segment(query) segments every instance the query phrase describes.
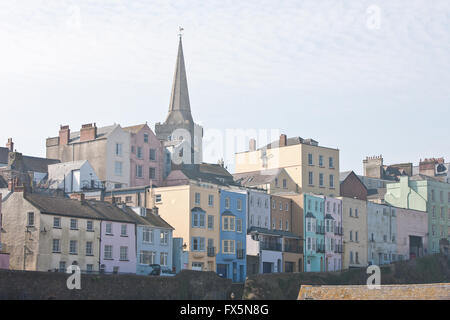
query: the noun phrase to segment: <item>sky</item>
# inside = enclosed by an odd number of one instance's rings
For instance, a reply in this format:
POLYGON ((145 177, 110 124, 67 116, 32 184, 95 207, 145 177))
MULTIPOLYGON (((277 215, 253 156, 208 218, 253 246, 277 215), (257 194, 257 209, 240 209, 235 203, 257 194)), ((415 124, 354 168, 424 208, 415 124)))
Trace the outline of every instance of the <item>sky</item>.
MULTIPOLYGON (((125 0, 1 0, 0 7, 0 146, 12 136, 16 150, 28 155, 45 156, 45 138, 58 135, 59 125, 70 125, 72 130, 79 130, 82 124, 94 122, 100 127, 116 123, 126 126, 147 122, 153 129, 155 123, 164 121, 167 113, 177 50, 179 26, 183 27, 183 46, 193 119, 205 128, 205 145, 218 132, 227 140, 226 130, 255 130, 259 147, 264 144, 265 131, 316 139, 323 146, 340 149, 340 169, 362 173, 362 161, 366 156, 383 155, 386 164, 412 161, 416 165, 422 158, 443 157, 450 162, 450 0, 337 0, 271 1, 157 0, 147 1, 125 0)), ((232 172, 234 151, 244 151, 245 146, 224 147, 217 152, 206 152, 204 161, 215 162, 222 156, 232 172)))

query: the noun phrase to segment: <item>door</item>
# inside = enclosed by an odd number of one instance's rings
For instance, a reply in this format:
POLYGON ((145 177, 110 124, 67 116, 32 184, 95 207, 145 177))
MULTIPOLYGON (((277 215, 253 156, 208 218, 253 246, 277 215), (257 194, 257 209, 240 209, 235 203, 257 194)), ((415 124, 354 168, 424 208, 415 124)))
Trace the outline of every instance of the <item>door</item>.
POLYGON ((240 282, 244 282, 245 281, 244 274, 244 266, 242 265, 240 265, 240 276, 239 280, 240 282))
POLYGON ((272 273, 273 265, 273 263, 267 262, 263 262, 263 273, 272 273))
POLYGON ((306 268, 306 272, 310 272, 311 270, 311 261, 309 258, 307 261, 306 268))
POLYGON ((217 273, 220 277, 227 278, 227 265, 225 264, 217 264, 217 273))

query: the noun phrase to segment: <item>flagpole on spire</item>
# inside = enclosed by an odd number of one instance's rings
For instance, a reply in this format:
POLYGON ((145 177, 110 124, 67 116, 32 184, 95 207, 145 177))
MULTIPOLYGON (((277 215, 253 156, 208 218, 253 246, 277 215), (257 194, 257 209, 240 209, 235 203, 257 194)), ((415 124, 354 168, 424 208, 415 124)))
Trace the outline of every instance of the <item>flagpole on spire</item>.
POLYGON ((182 38, 183 34, 182 32, 184 31, 184 27, 183 29, 180 25, 179 30, 179 31, 178 35, 180 39, 182 38))

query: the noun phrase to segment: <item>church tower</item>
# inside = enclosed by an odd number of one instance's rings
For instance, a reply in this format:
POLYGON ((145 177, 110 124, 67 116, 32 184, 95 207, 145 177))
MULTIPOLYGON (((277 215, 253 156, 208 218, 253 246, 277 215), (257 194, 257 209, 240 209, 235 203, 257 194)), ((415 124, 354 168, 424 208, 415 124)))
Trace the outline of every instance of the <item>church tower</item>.
POLYGON ((156 137, 161 140, 168 151, 172 160, 172 164, 198 164, 202 162, 202 148, 203 128, 199 125, 195 124, 192 117, 189 98, 185 65, 183 53, 182 38, 180 33, 179 38, 178 51, 173 81, 168 114, 164 123, 156 123, 155 128, 156 137))

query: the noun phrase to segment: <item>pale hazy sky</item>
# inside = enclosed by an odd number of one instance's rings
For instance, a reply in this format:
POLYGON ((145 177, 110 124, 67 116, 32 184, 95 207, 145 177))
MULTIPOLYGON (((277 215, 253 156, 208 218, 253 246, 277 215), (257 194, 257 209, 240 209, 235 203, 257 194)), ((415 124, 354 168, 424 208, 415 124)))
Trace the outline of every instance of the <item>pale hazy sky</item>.
MULTIPOLYGON (((361 171, 363 157, 383 153, 386 163, 417 161, 421 158, 443 156, 450 160, 450 0, 385 0, 231 1, 191 0, 187 1, 79 0, 1 0, 0 5, 0 103, 1 109, 0 144, 4 145, 8 137, 13 137, 17 150, 29 155, 45 156, 45 138, 57 135, 60 124, 69 124, 74 131, 84 123, 96 122, 100 126, 116 123, 126 126, 148 121, 151 127, 166 117, 176 56, 178 26, 185 27, 183 42, 193 119, 208 129, 278 129, 289 135, 317 139, 321 145, 340 148, 341 152, 341 170, 361 171)), ((232 161, 232 154, 226 154, 227 161, 232 161)))

